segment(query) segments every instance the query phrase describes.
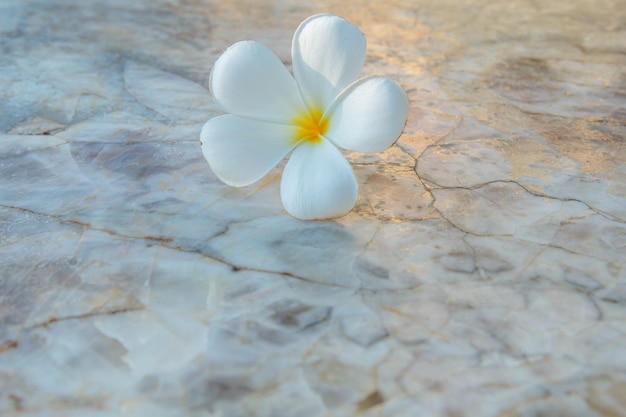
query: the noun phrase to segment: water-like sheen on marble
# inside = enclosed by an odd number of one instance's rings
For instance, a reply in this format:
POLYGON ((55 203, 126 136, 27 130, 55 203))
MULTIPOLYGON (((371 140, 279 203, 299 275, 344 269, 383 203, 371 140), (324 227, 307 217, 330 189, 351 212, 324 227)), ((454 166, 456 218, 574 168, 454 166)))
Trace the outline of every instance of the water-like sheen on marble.
POLYGON ((0 416, 204 416, 209 417, 626 416, 626 111, 626 8, 621 0, 579 1, 350 1, 342 2, 170 0, 147 1, 7 0, 0 5, 0 416), (242 39, 257 39, 271 48, 289 68, 291 35, 301 20, 320 11, 336 14, 359 26, 369 42, 363 76, 381 74, 400 81, 409 94, 411 108, 405 132, 395 146, 380 154, 347 153, 361 191, 354 211, 333 221, 303 222, 290 217, 280 205, 280 166, 254 186, 236 189, 221 184, 203 159, 198 138, 203 122, 220 113, 207 88, 211 66, 227 46, 242 39))

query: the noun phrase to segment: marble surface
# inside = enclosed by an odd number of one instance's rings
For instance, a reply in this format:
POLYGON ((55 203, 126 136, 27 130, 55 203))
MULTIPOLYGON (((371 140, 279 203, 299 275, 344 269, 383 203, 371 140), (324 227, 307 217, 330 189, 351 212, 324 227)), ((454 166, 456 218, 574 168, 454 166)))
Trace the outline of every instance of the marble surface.
POLYGON ((626 3, 622 0, 401 1, 109 0, 1 0, 0 5, 0 410, 1 416, 268 416, 273 417, 414 416, 626 416, 626 3), (258 184, 237 190, 219 183, 202 157, 198 139, 202 123, 219 113, 206 88, 211 64, 228 45, 245 38, 265 42, 289 67, 291 35, 301 20, 317 12, 335 13, 358 25, 369 41, 364 75, 381 74, 400 81, 412 100, 409 122, 397 145, 381 154, 349 154, 361 189, 357 206, 350 215, 330 221, 301 222, 286 215, 279 200, 280 166, 258 184))

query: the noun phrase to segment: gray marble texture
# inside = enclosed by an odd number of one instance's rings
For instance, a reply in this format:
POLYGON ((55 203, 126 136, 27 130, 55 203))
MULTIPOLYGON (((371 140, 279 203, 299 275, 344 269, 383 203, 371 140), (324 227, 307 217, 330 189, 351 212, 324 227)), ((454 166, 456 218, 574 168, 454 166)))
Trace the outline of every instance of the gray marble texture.
POLYGON ((515 0, 500 2, 478 0, 302 1, 209 0, 0 0, 0 416, 414 417, 427 416, 557 417, 626 416, 626 2, 622 0, 515 0), (361 188, 357 205, 349 215, 329 221, 299 221, 286 214, 279 199, 280 166, 255 185, 238 189, 221 184, 210 170, 200 151, 199 133, 204 121, 220 113, 207 90, 210 68, 224 48, 244 38, 264 42, 289 66, 291 37, 300 20, 319 12, 335 13, 360 27, 369 42, 363 75, 381 74, 399 81, 409 93, 411 110, 405 132, 394 147, 380 154, 347 154, 361 188))

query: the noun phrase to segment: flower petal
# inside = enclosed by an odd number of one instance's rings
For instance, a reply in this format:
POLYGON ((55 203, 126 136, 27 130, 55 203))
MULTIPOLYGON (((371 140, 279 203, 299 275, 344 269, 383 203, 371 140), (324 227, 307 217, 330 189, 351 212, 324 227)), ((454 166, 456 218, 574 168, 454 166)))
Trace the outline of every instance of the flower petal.
POLYGON ((280 123, 290 123, 293 118, 305 109, 296 82, 277 56, 262 44, 252 41, 242 41, 231 46, 219 57, 212 69, 210 82, 211 90, 216 101, 223 111, 237 115, 255 119, 280 123))
POLYGON ((372 77, 357 81, 345 90, 327 112, 327 116, 330 122, 326 136, 336 145, 349 150, 364 152, 376 152, 384 150, 391 146, 399 137, 406 123, 409 110, 409 103, 407 95, 401 86, 394 81, 381 77, 372 77))
POLYGON ((225 115, 213 118, 204 125, 201 132, 201 146, 203 154, 213 171, 220 180, 229 185, 241 187, 251 184, 262 178, 287 155, 294 145, 291 139, 293 132, 293 126, 277 124, 249 119, 232 115, 225 115))
POLYGON ((323 14, 310 17, 301 23, 294 35, 292 46, 292 57, 294 74, 306 103, 311 107, 317 107, 323 111, 343 89, 356 80, 364 63, 366 51, 366 42, 364 36, 357 27, 334 15, 323 14))
POLYGON ((303 142, 294 150, 287 163, 284 170, 281 183, 281 196, 284 206, 288 213, 295 217, 307 220, 329 218, 341 216, 349 212, 356 202, 358 186, 350 165, 338 149, 327 140, 315 143, 303 142))

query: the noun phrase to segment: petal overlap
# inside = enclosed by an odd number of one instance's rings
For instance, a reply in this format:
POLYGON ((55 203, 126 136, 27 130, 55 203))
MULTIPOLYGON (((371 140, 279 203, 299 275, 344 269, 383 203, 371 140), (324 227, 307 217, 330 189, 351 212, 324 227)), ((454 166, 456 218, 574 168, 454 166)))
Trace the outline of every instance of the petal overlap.
POLYGON ((294 35, 292 47, 292 57, 294 74, 306 104, 310 106, 317 106, 325 109, 343 89, 355 81, 360 73, 365 59, 366 47, 365 38, 357 27, 334 15, 323 14, 312 16, 301 23, 294 35))
POLYGON ((229 185, 239 187, 251 184, 262 178, 286 156, 294 146, 291 140, 293 133, 293 127, 286 125, 270 123, 232 115, 225 115, 216 117, 208 121, 204 126, 201 133, 201 147, 203 154, 213 171, 221 181, 229 185))
POLYGON ((289 123, 292 118, 303 111, 305 107, 294 79, 277 56, 262 44, 252 41, 241 41, 231 46, 218 58, 212 70, 210 80, 211 91, 218 105, 226 112, 255 119, 280 123, 289 123))
POLYGON ((338 149, 324 138, 320 143, 311 144, 303 143, 295 149, 284 168, 280 190, 283 204, 288 213, 295 217, 306 220, 338 217, 344 215, 350 211, 356 202, 358 187, 351 166, 338 149))
POLYGON ((406 93, 400 85, 389 79, 381 77, 372 77, 357 81, 346 89, 337 99, 328 111, 330 123, 326 136, 337 145, 345 149, 362 152, 377 152, 386 149, 392 145, 400 135, 405 125, 409 109, 409 103, 406 93))

